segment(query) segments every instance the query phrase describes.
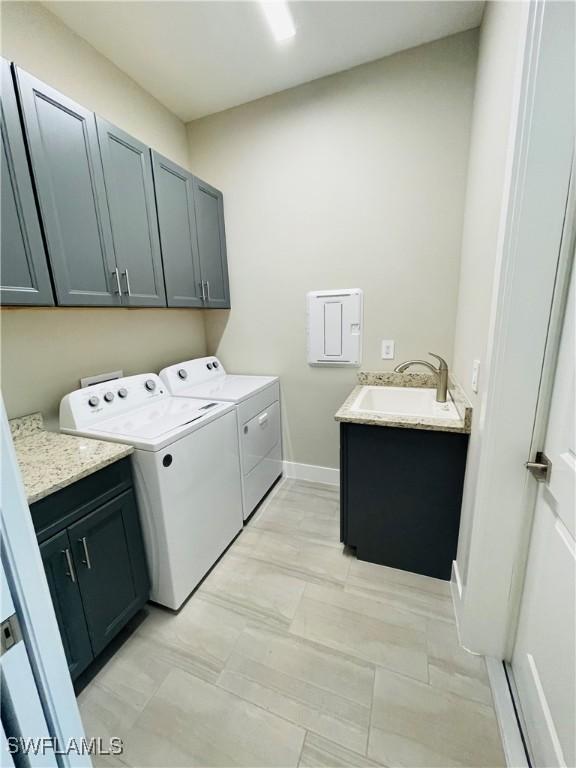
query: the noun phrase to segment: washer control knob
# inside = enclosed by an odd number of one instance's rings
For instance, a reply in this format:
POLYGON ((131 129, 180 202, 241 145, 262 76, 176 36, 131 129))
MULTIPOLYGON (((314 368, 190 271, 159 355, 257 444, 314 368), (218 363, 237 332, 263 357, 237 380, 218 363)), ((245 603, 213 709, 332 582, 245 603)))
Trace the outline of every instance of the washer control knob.
POLYGON ((152 379, 150 379, 145 382, 145 387, 147 391, 152 392, 154 391, 156 387, 156 382, 152 379))
POLYGON ((118 390, 118 396, 123 399, 127 397, 128 393, 126 389, 124 388, 120 388, 122 389, 118 390))
POLYGON ((186 370, 184 369, 180 369, 179 368, 178 373, 179 378, 183 380, 187 378, 188 376, 188 374, 186 370))
POLYGON ((212 369, 213 365, 212 363, 207 363, 206 367, 210 370, 212 369))
POLYGON ((213 364, 213 366, 216 370, 219 366, 219 365, 218 361, 214 361, 213 364))
POLYGON ((104 394, 104 400, 108 403, 112 402, 114 398, 114 393, 110 391, 109 391, 104 394))
POLYGON ((88 403, 91 407, 96 407, 99 403, 99 397, 95 395, 94 395, 89 398, 88 403))

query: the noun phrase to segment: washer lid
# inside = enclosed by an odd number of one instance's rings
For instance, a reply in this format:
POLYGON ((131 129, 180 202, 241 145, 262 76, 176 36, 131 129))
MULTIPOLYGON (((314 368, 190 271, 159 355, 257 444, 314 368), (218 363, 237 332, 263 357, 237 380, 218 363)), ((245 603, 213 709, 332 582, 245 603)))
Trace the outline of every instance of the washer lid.
POLYGON ((226 412, 231 410, 232 406, 225 403, 219 403, 209 400, 194 400, 178 397, 167 397, 126 413, 99 421, 88 429, 75 431, 68 429, 63 431, 73 434, 82 434, 93 437, 131 444, 144 450, 158 450, 203 426, 226 412))
POLYGON ((204 398, 238 403, 272 385, 278 381, 278 377, 227 374, 191 387, 178 390, 178 397, 199 398, 204 398))

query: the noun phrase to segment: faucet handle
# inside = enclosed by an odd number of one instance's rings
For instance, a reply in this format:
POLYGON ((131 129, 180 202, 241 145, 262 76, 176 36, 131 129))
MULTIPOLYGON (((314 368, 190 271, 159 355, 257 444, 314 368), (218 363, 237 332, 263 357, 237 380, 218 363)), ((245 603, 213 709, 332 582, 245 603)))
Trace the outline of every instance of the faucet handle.
POLYGON ((448 365, 446 361, 441 357, 435 353, 429 352, 428 354, 433 357, 437 359, 439 362, 439 366, 438 370, 448 370, 448 365))

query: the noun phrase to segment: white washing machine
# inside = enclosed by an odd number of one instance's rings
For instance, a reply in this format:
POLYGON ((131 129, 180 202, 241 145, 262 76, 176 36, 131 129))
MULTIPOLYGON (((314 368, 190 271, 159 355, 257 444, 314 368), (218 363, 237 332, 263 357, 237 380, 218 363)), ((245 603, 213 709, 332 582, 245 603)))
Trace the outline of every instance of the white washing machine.
POLYGON ((122 378, 75 391, 65 396, 60 404, 60 427, 63 432, 133 445, 135 450, 132 456, 136 491, 142 523, 151 580, 151 600, 175 610, 179 608, 243 527, 241 474, 235 406, 205 398, 196 400, 171 396, 158 376, 153 373, 122 378))
POLYGON ((237 417, 242 475, 243 508, 244 520, 248 517, 282 473, 282 450, 279 377, 227 374, 217 357, 206 357, 178 363, 162 370, 159 375, 171 394, 183 397, 223 401, 235 404, 237 417))

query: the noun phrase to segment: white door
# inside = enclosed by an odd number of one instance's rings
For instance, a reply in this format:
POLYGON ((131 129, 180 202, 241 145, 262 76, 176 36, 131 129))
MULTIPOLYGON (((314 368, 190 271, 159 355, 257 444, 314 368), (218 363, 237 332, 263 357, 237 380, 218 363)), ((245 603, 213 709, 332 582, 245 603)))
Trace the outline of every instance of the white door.
POLYGON ((90 756, 81 752, 82 741, 85 737, 61 639, 32 522, 23 487, 2 399, 0 394, 0 622, 17 615, 18 622, 11 625, 9 634, 3 631, 0 642, 0 767, 14 765, 44 768, 91 768, 90 756), (14 759, 9 752, 16 746, 22 746, 14 759), (68 749, 71 739, 80 749, 68 749), (54 747, 60 752, 54 755, 54 747))
POLYGON ((2 721, 0 764, 3 768, 14 764, 13 754, 17 754, 21 761, 35 768, 57 768, 57 760, 50 746, 43 750, 32 748, 28 750, 29 740, 36 740, 39 746, 42 739, 46 739, 46 744, 50 744, 50 732, 47 724, 25 644, 20 634, 19 622, 7 581, 2 562, 0 560, 0 620, 2 624, 2 637, 0 641, 0 705, 2 721))
POLYGON ((535 766, 576 766, 576 760, 576 650, 576 437, 575 418, 576 376, 575 295, 576 268, 573 269, 553 388, 544 452, 552 464, 549 480, 539 486, 529 550, 526 576, 512 663, 512 669, 532 761, 535 766))

